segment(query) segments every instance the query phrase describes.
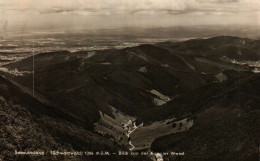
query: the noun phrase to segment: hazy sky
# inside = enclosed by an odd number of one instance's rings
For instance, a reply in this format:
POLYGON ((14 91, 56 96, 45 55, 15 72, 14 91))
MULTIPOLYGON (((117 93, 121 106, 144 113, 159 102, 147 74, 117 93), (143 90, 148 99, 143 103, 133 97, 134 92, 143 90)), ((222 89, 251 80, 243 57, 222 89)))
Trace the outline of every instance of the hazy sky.
POLYGON ((51 29, 72 28, 108 28, 131 27, 160 27, 201 25, 260 25, 260 0, 0 0, 0 23, 3 27, 4 30, 11 29, 31 28, 40 29, 51 29))

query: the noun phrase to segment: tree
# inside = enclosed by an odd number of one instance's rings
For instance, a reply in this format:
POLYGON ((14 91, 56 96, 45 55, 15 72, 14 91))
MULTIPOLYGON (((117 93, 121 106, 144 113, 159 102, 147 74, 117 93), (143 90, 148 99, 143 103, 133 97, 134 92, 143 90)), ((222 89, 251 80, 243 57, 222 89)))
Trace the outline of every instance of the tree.
POLYGON ((179 129, 180 131, 183 125, 181 121, 179 124, 179 129))

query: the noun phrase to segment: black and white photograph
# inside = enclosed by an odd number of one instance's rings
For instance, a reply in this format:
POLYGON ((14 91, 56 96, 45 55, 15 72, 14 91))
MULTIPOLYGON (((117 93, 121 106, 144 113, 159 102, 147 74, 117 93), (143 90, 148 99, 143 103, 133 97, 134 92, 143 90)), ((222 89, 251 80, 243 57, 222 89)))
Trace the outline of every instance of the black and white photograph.
POLYGON ((0 0, 0 161, 260 161, 260 0, 0 0))

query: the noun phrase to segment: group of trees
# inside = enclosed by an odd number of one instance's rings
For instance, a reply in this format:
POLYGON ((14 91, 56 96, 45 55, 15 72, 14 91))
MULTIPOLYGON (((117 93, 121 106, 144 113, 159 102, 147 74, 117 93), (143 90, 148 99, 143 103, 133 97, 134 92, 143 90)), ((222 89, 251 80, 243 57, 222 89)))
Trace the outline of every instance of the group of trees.
MULTIPOLYGON (((183 123, 181 121, 178 125, 178 128, 180 131, 183 125, 183 123)), ((177 126, 176 122, 175 124, 174 122, 172 125, 172 128, 176 128, 177 126)))

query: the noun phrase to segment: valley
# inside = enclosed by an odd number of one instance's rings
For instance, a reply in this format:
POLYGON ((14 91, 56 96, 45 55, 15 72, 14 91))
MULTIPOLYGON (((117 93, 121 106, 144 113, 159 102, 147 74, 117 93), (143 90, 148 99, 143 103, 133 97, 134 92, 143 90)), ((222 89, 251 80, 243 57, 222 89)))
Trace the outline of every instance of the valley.
MULTIPOLYGON (((225 153, 225 160, 231 160, 234 156, 239 157, 244 161, 257 157, 259 137, 257 130, 259 126, 259 86, 260 78, 259 71, 260 49, 258 40, 228 36, 221 36, 205 39, 194 39, 183 41, 168 41, 151 44, 144 44, 125 47, 94 50, 72 51, 64 50, 35 53, 34 58, 28 53, 23 56, 5 54, 0 60, 6 60, 0 67, 0 86, 1 106, 6 110, 13 105, 11 113, 17 109, 25 111, 27 118, 33 123, 33 127, 47 137, 46 149, 59 144, 62 149, 103 151, 116 152, 120 150, 130 151, 185 152, 184 160, 218 160, 218 151, 225 153), (196 145, 196 150, 190 145, 196 145), (231 144, 224 145, 227 141, 231 144)), ((124 158, 116 156, 106 159, 129 160, 152 160, 148 157, 140 157, 128 156, 124 158)), ((9 124, 14 116, 5 112, 4 115, 9 117, 3 121, 9 124)), ((162 156, 166 159, 173 160, 180 156, 162 156)), ((87 157, 89 161, 101 159, 97 157, 87 157)), ((11 150, 15 147, 17 143, 12 143, 11 150)), ((9 146, 11 140, 6 140, 9 146)), ((25 144, 21 140, 18 144, 25 144)), ((80 158, 71 158, 76 160, 80 158)), ((16 135, 24 135, 20 133, 16 135)))

